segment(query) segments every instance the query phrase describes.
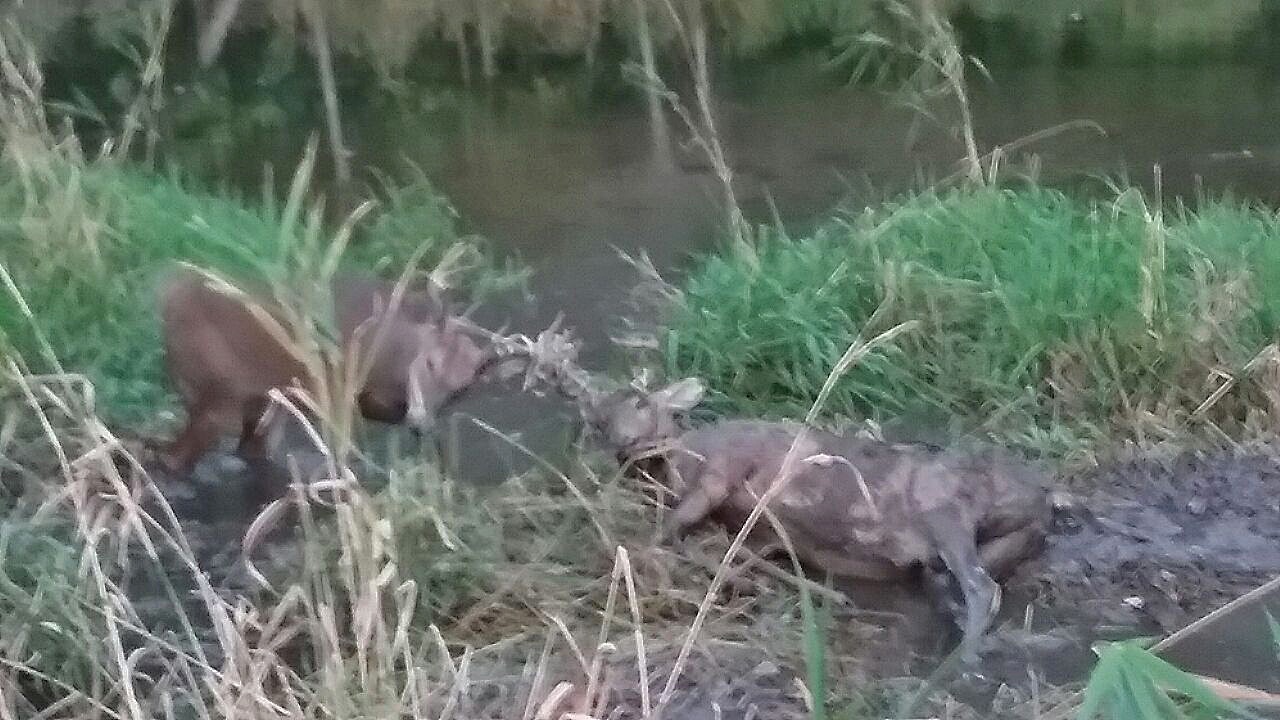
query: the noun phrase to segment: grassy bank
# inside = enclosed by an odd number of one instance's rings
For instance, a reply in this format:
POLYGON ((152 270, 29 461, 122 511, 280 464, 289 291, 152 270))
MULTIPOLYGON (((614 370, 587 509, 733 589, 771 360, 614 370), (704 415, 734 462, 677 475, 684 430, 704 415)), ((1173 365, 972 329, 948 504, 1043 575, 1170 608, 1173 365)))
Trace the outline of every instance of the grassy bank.
POLYGON ((922 326, 855 368, 834 388, 827 417, 887 421, 903 415, 943 430, 983 433, 1050 455, 1079 457, 1121 444, 1151 445, 1197 431, 1212 439, 1240 438, 1276 427, 1280 412, 1272 382, 1280 317, 1280 292, 1271 281, 1280 271, 1280 218, 1271 210, 1221 199, 1160 212, 1131 190, 1110 203, 1086 203, 1037 186, 924 193, 834 219, 809 237, 792 240, 766 232, 755 259, 733 254, 703 258, 686 283, 684 305, 676 310, 665 333, 668 371, 703 376, 717 393, 717 411, 798 417, 810 406, 832 366, 859 333, 869 336, 903 320, 917 319, 922 326))

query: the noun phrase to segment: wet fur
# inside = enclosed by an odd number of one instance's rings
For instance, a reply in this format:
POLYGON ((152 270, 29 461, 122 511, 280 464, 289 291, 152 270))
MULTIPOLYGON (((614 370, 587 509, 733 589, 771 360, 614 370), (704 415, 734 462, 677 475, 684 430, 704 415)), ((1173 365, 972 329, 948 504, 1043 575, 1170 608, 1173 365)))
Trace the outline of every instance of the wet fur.
MULTIPOLYGON (((790 481, 769 506, 804 559, 835 574, 879 580, 894 580, 939 557, 933 531, 923 518, 936 515, 974 539, 987 572, 1003 579, 1026 556, 1036 552, 1049 523, 1049 505, 1042 490, 1022 476, 1026 471, 1011 461, 989 453, 986 457, 961 456, 923 445, 886 443, 863 438, 847 438, 809 428, 797 448, 790 481), (873 501, 868 503, 858 482, 859 474, 873 501), (837 457, 837 461, 807 461, 815 456, 837 457)), ((780 473, 784 458, 803 428, 795 424, 741 420, 722 422, 685 433, 667 453, 667 479, 679 499, 668 533, 678 534, 708 517, 739 528, 780 473)), ((757 524, 763 542, 773 540, 768 523, 757 524)))

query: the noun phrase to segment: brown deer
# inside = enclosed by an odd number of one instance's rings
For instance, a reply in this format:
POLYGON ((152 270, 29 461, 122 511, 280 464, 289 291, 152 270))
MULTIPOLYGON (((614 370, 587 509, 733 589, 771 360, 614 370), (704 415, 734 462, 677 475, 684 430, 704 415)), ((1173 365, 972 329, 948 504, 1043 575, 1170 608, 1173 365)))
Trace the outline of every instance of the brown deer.
MULTIPOLYGON (((245 455, 263 455, 264 449, 259 423, 269 403, 268 391, 298 385, 309 390, 314 381, 304 363, 238 298, 212 287, 204 276, 187 269, 168 279, 161 292, 161 312, 167 370, 187 410, 186 426, 160 457, 170 472, 187 473, 222 434, 240 433, 239 451, 245 455)), ((343 357, 332 362, 355 361, 364 372, 357 399, 361 416, 386 423, 406 424, 418 431, 429 430, 441 408, 477 381, 491 359, 464 331, 461 322, 447 313, 435 289, 394 293, 394 285, 380 280, 341 275, 333 280, 334 317, 339 330, 343 357)), ((279 306, 255 296, 254 302, 278 319, 279 306)))
MULTIPOLYGON (((572 345, 564 334, 545 335, 509 351, 529 356, 528 384, 552 386, 576 402, 589 429, 626 463, 641 463, 669 486, 678 500, 663 534, 670 539, 709 517, 737 531, 776 481, 784 482, 767 506, 803 561, 835 575, 878 581, 897 580, 920 568, 951 602, 951 577, 958 582, 964 609, 951 603, 963 632, 961 652, 967 662, 976 659, 977 647, 1000 605, 1000 580, 1041 548, 1051 517, 1050 497, 1030 467, 995 452, 968 456, 921 444, 890 443, 869 438, 845 437, 795 423, 732 419, 686 431, 679 419, 700 402, 704 391, 700 381, 689 378, 652 391, 636 386, 610 389, 575 365, 572 345)), ((781 548, 771 524, 762 517, 749 535, 758 546, 781 548)))

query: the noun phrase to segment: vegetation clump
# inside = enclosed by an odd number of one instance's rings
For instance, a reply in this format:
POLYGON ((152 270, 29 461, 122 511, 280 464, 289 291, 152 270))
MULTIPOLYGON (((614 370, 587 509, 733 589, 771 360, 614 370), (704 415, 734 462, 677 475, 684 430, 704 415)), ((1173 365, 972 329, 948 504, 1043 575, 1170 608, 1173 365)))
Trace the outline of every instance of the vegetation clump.
POLYGON ((829 372, 853 339, 908 319, 920 320, 920 328, 852 369, 833 389, 825 419, 918 417, 1055 454, 1090 453, 1110 442, 1154 444, 1196 428, 1216 438, 1238 438, 1276 425, 1280 411, 1267 380, 1276 367, 1276 334, 1280 326, 1280 292, 1266 280, 1280 272, 1280 218, 1271 210, 1229 200, 1204 201, 1197 207, 1154 208, 1135 189, 1123 192, 1111 203, 1088 203, 1042 187, 1027 185, 918 193, 878 207, 845 213, 807 237, 794 240, 765 229, 754 257, 728 253, 703 257, 692 273, 665 330, 665 352, 671 374, 703 376, 718 395, 718 411, 770 416, 798 416, 811 405, 829 372))

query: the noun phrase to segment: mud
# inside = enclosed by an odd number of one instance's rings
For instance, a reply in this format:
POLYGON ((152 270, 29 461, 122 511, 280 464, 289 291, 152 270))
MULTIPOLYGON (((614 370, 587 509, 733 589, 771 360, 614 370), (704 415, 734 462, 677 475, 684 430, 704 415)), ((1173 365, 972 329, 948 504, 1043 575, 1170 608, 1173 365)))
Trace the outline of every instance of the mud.
POLYGON ((1280 569, 1280 465, 1274 455, 1248 455, 1184 456, 1166 464, 1155 461, 1135 461, 1109 467, 1082 480, 1095 489, 1084 499, 1087 510, 1053 537, 1037 577, 1042 589, 1051 592, 1057 604, 1075 604, 1106 619, 1142 618, 1166 633, 1182 627, 1189 616, 1202 615, 1273 577, 1280 569), (1117 612, 1113 598, 1125 598, 1117 612))
MULTIPOLYGON (((1096 640, 1162 635, 1175 631, 1280 574, 1280 476, 1280 461, 1268 453, 1187 455, 1168 462, 1148 458, 1113 465, 1065 480, 1074 491, 1075 507, 1059 513, 1043 554, 1020 568, 1005 585, 1005 601, 999 624, 986 640, 981 666, 951 676, 940 687, 943 695, 989 711, 998 706, 1018 707, 1049 687, 1083 680, 1094 658, 1089 645, 1096 640)), ((828 638, 832 676, 859 687, 889 688, 907 678, 928 676, 954 646, 959 634, 929 602, 919 586, 869 585, 839 587, 854 599, 854 607, 835 607, 828 638)), ((239 540, 261 498, 256 490, 265 472, 271 485, 283 490, 286 475, 280 469, 244 463, 224 453, 214 453, 186 480, 161 480, 161 488, 181 516, 195 554, 217 588, 229 596, 255 592, 240 558, 239 540)), ((768 657, 732 644, 698 660, 678 686, 673 706, 681 717, 798 717, 804 714, 803 698, 795 689, 804 664, 795 646, 768 657)), ((1172 657, 1192 671, 1279 691, 1276 652, 1260 614, 1204 638, 1189 638, 1172 657)), ((286 574, 298 555, 285 530, 267 541, 273 546, 254 554, 264 560, 267 574, 286 574)), ((628 697, 627 660, 614 658, 615 704, 638 708, 639 697, 628 697)), ((760 598, 758 612, 773 612, 785 594, 780 582, 763 584, 779 590, 776 598, 760 598)), ((661 657, 656 651, 650 658, 660 676, 661 657)))
POLYGON ((1046 554, 1047 568, 1041 575, 1056 596, 1068 600, 1091 600, 1100 584, 1141 600, 1137 612, 1167 632, 1179 628, 1190 615, 1201 615, 1272 577, 1280 570, 1280 462, 1275 455, 1184 455, 1170 462, 1132 461, 1100 471, 1088 481, 1095 488, 1085 503, 1090 511, 1079 524, 1054 538, 1046 554))
MULTIPOLYGON (((1146 458, 1113 465, 1072 480, 1081 489, 1081 509, 1061 517, 1043 555, 1022 570, 1008 587, 1012 593, 1029 599, 1034 626, 1067 629, 1078 652, 1094 639, 1170 634, 1280 574, 1280 459, 1270 451, 1245 454, 1184 455, 1168 462, 1146 458)), ((1215 649, 1190 640, 1178 654, 1192 670, 1277 690, 1275 650, 1266 627, 1255 624, 1237 629, 1235 638, 1219 638, 1215 649), (1271 660, 1265 667, 1243 674, 1231 655, 1260 651, 1271 660)), ((1087 654, 1072 663, 1059 652, 1048 665, 1075 675, 1077 662, 1087 667, 1087 654)))

